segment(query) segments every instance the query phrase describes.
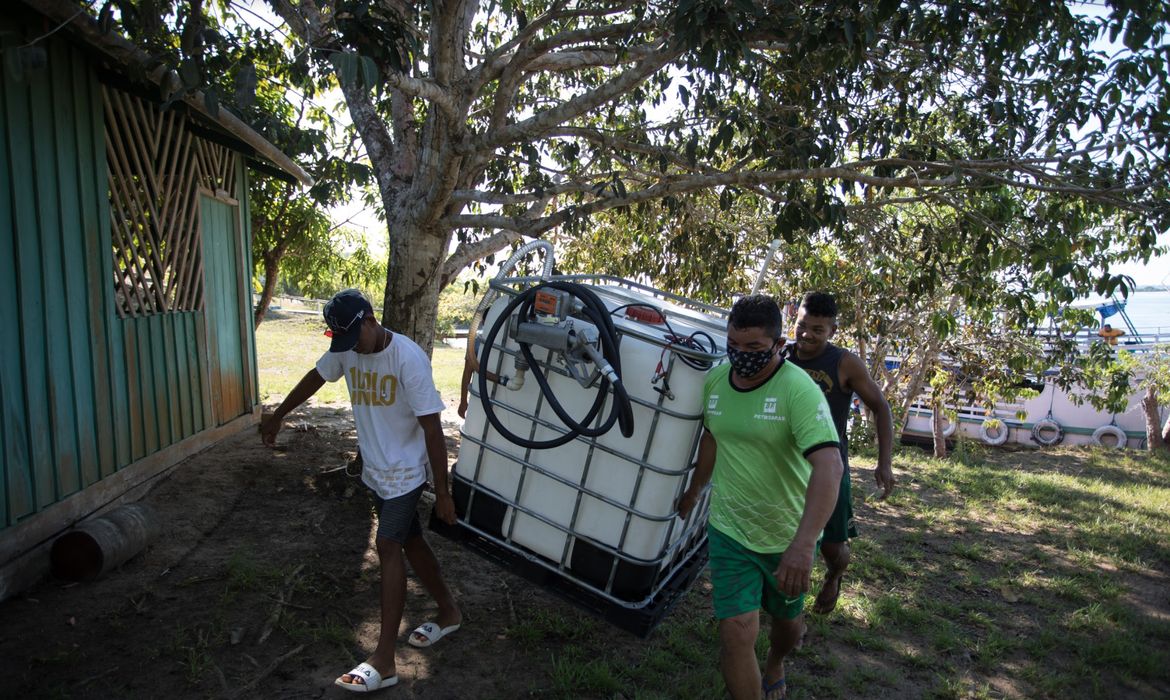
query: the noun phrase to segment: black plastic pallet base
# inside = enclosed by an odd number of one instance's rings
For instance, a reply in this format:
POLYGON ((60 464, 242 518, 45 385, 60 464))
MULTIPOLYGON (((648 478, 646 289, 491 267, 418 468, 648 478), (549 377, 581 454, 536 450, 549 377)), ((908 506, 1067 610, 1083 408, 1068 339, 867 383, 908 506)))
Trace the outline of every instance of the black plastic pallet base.
POLYGON ((707 545, 705 541, 684 566, 679 569, 648 605, 638 609, 624 607, 581 587, 571 580, 538 564, 526 557, 463 527, 460 522, 452 527, 432 515, 428 527, 436 533, 459 543, 493 563, 546 589, 619 628, 642 638, 648 637, 699 576, 707 562, 707 545))

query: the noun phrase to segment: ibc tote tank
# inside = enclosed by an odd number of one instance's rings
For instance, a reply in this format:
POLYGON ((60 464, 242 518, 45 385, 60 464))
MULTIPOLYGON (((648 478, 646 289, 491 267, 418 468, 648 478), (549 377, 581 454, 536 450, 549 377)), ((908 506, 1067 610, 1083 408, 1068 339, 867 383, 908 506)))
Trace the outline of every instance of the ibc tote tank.
MULTIPOLYGON (((477 381, 472 381, 472 392, 453 478, 453 491, 461 525, 487 546, 539 570, 564 591, 566 585, 604 605, 644 613, 632 631, 647 633, 669 606, 705 564, 706 496, 685 522, 676 516, 675 503, 689 482, 702 424, 702 389, 707 370, 724 357, 726 312, 615 277, 568 276, 554 279, 587 284, 609 310, 620 339, 621 380, 631 400, 635 428, 629 438, 614 429, 596 438, 580 437, 553 449, 529 449, 507 440, 486 421, 477 381)), ((517 390, 489 382, 488 391, 496 416, 508 431, 531 440, 547 440, 569 432, 531 377, 517 390)), ((548 379, 548 387, 574 419, 585 416, 597 393, 597 382, 586 389, 567 372, 554 351, 533 346, 532 351, 548 379)), ((498 333, 487 355, 489 364, 481 369, 512 378, 519 347, 507 332, 498 333)), ((512 278, 491 282, 502 295, 489 309, 480 328, 491 329, 510 300, 538 278, 512 278)), ((595 425, 609 412, 603 409, 595 425)))

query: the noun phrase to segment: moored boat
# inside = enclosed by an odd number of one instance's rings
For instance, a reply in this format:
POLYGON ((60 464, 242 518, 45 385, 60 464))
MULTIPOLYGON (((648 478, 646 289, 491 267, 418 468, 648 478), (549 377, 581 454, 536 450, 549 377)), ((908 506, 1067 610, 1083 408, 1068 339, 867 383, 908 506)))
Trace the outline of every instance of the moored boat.
MULTIPOLYGON (((991 445, 1011 443, 1045 447, 1057 445, 1097 445, 1121 448, 1143 448, 1146 442, 1146 424, 1142 404, 1142 375, 1135 376, 1124 410, 1116 414, 1097 409, 1090 402, 1075 400, 1086 393, 1082 387, 1061 388, 1054 380, 1056 371, 1044 375, 1038 395, 1009 402, 997 402, 990 411, 983 405, 964 404, 947 406, 944 434, 949 440, 960 435, 991 445)), ((1142 353, 1170 344, 1170 328, 1138 329, 1125 312, 1125 301, 1111 300, 1092 306, 1101 318, 1103 328, 1110 317, 1117 315, 1126 333, 1116 338, 1118 351, 1142 353)), ((924 395, 910 406, 903 432, 903 440, 909 442, 928 442, 932 440, 933 413, 928 396, 924 395)), ((1096 329, 1084 329, 1076 336, 1077 344, 1086 349, 1093 343, 1108 342, 1108 338, 1096 329)), ((1164 423, 1165 416, 1160 416, 1159 426, 1164 423)))

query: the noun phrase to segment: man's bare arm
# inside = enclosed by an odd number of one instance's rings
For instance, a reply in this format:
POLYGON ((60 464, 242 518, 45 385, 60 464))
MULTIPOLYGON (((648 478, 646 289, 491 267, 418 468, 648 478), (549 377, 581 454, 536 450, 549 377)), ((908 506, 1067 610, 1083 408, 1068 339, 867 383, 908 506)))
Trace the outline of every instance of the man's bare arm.
POLYGON ((685 520, 696 503, 700 494, 711 478, 715 461, 716 451, 716 441, 710 432, 704 428, 700 441, 697 458, 689 487, 680 497, 677 506, 679 516, 685 520))
POLYGON ((817 539, 835 508, 843 470, 839 446, 833 445, 819 448, 808 456, 812 471, 807 487, 804 511, 796 533, 788 548, 783 554, 778 568, 775 573, 778 587, 788 596, 794 597, 809 590, 817 539))
POLYGON ((895 479, 892 471, 893 421, 891 409, 879 386, 874 381, 859 358, 851 353, 847 353, 841 362, 841 372, 845 375, 842 387, 857 394, 870 412, 874 415, 878 448, 878 457, 874 475, 876 483, 882 490, 881 500, 887 498, 895 487, 895 479))
POLYGON ((417 419, 423 431, 429 461, 431 466, 436 497, 435 510, 440 519, 449 524, 454 524, 456 520, 454 504, 448 484, 448 463, 445 440, 439 413, 420 415, 417 419))
POLYGON ((275 439, 282 426, 283 417, 290 413, 316 393, 325 383, 324 377, 314 368, 309 370, 277 408, 273 413, 262 417, 259 430, 264 444, 270 447, 275 446, 275 439))

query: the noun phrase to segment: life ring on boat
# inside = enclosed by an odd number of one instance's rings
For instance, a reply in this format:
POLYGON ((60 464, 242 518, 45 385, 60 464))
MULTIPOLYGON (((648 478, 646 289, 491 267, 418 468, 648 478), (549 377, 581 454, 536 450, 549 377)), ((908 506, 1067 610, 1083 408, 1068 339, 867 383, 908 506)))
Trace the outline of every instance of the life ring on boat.
POLYGON ((1004 421, 994 418, 988 418, 981 423, 980 430, 980 437, 984 443, 993 446, 998 446, 1004 444, 1007 440, 1010 433, 1010 428, 1004 421))
POLYGON ((943 438, 948 438, 954 435, 958 427, 959 422, 957 419, 953 420, 944 414, 943 419, 946 424, 942 431, 943 438))
POLYGON ((1093 445, 1102 446, 1118 449, 1126 447, 1128 439, 1128 437, 1122 429, 1115 425, 1110 424, 1097 428, 1092 435, 1091 441, 1093 445), (1116 444, 1109 444, 1103 441, 1104 436, 1113 436, 1116 444))
POLYGON ((1063 427, 1055 420, 1051 418, 1044 418, 1033 425, 1031 433, 1034 441, 1042 446, 1053 446, 1062 442, 1064 435, 1063 427))

